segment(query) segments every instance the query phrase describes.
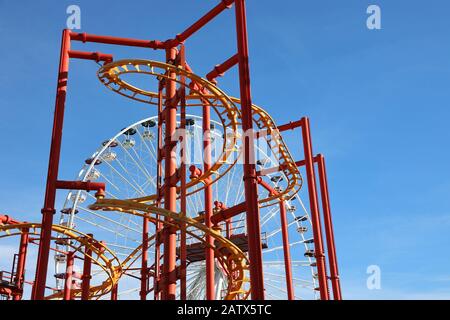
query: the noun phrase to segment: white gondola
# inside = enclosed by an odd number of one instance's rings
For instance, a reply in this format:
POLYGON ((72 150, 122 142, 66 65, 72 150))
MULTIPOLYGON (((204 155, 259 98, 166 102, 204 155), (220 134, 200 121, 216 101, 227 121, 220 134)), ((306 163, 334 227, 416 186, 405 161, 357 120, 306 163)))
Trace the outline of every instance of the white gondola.
POLYGON ((128 138, 124 140, 122 144, 125 149, 129 149, 133 148, 136 144, 136 141, 134 139, 128 138))
POLYGON ((99 179, 99 178, 101 175, 99 171, 95 169, 93 169, 88 173, 87 178, 87 179, 93 181, 99 179))
POLYGON ((289 213, 290 211, 291 213, 296 212, 297 209, 295 205, 290 205, 290 207, 289 205, 287 209, 289 213))
MULTIPOLYGON (((81 192, 83 193, 80 193, 78 199, 78 203, 80 203, 80 204, 85 202, 86 201, 86 197, 85 193, 81 192)), ((71 198, 72 202, 75 202, 77 199, 78 194, 77 192, 73 192, 70 197, 70 200, 71 198)))
POLYGON ((152 141, 156 138, 155 137, 154 133, 148 130, 145 130, 142 134, 142 138, 145 140, 152 141))
POLYGON ((59 263, 65 263, 67 258, 68 257, 64 254, 55 254, 55 256, 54 257, 56 262, 59 263))
POLYGON ((105 152, 104 152, 102 156, 102 159, 108 162, 112 162, 113 161, 117 158, 117 154, 114 152, 110 150, 109 150, 105 152))

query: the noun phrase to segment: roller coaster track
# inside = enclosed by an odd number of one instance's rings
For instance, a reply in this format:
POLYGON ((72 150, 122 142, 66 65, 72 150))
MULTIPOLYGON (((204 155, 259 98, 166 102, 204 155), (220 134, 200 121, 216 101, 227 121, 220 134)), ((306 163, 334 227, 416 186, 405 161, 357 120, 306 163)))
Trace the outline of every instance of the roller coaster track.
MULTIPOLYGON (((237 141, 241 138, 240 125, 241 127, 240 99, 229 96, 211 82, 177 65, 148 60, 133 59, 113 62, 102 66, 97 74, 100 81, 111 90, 130 99, 154 105, 158 104, 160 96, 157 92, 147 91, 134 86, 120 77, 125 74, 143 74, 153 76, 159 80, 174 81, 181 86, 187 86, 179 80, 181 76, 191 80, 190 92, 186 97, 186 107, 202 106, 206 103, 212 107, 224 129, 224 141, 221 154, 210 169, 186 183, 187 196, 203 190, 223 177, 240 160, 238 155, 232 162, 228 161, 236 150, 237 141), (169 79, 168 73, 176 73, 177 79, 169 79)), ((186 233, 202 242, 206 247, 210 246, 206 240, 207 234, 216 240, 212 247, 228 278, 226 300, 247 299, 250 292, 250 283, 246 276, 249 262, 245 254, 235 244, 215 230, 207 228, 204 224, 183 214, 166 210, 155 206, 156 194, 139 198, 120 200, 98 198, 96 203, 90 206, 91 210, 117 211, 148 218, 152 222, 158 222, 178 228, 186 227, 186 233), (165 217, 170 219, 160 219, 165 217)), ((267 144, 277 159, 280 170, 287 179, 286 186, 277 192, 259 200, 260 207, 265 207, 277 204, 280 199, 291 199, 302 187, 302 178, 296 165, 271 116, 260 107, 252 104, 252 114, 254 123, 259 131, 260 137, 264 138, 267 144)), ((107 271, 108 277, 101 285, 90 287, 90 298, 95 299, 107 294, 129 266, 140 256, 142 244, 116 266, 99 252, 95 263, 107 271)), ((96 250, 87 240, 81 240, 86 236, 75 230, 56 225, 52 229, 78 241, 84 245, 96 250)), ((39 229, 38 224, 28 224, 21 227, 17 225, 0 226, 0 231, 8 229, 19 229, 28 226, 39 229)), ((47 297, 47 299, 60 299, 63 293, 59 292, 47 297)), ((81 290, 72 290, 75 296, 80 295, 81 290)), ((118 262, 117 258, 113 255, 113 261, 118 262)), ((149 240, 155 239, 155 234, 149 240)), ((237 151, 241 156, 242 150, 237 151)))
MULTIPOLYGON (((91 258, 93 264, 101 268, 107 274, 107 280, 98 286, 90 288, 90 298, 98 298, 110 292, 114 284, 116 284, 122 275, 122 264, 113 252, 103 243, 77 230, 58 225, 53 225, 51 230, 67 239, 66 245, 71 248, 74 253, 79 252, 81 256, 87 256, 91 258), (82 249, 88 248, 93 254, 87 255, 82 249)), ((27 229, 28 234, 39 236, 38 230, 41 229, 41 224, 33 223, 21 223, 19 224, 0 224, 0 239, 20 235, 27 229)), ((63 293, 59 292, 46 297, 47 300, 61 298, 63 293)))

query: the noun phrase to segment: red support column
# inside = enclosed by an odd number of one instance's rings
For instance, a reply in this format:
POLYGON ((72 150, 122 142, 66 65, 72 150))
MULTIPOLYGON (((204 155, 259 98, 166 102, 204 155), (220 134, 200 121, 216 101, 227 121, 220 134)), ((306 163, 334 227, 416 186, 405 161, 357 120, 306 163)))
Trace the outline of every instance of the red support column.
MULTIPOLYGON (((84 261, 83 266, 83 270, 81 294, 81 300, 89 300, 90 281, 92 277, 91 275, 92 261, 92 249, 88 246, 86 246, 85 249, 84 261)), ((89 241, 93 238, 93 234, 88 234, 88 241, 89 241)))
MULTIPOLYGON (((182 214, 186 215, 187 206, 186 173, 187 157, 186 150, 186 80, 186 76, 181 76, 180 79, 181 84, 180 99, 181 114, 180 121, 180 129, 182 130, 181 145, 181 151, 180 158, 181 156, 180 173, 180 206, 182 214)), ((186 231, 186 224, 181 225, 180 238, 180 300, 187 300, 187 287, 186 278, 187 268, 186 231)), ((180 55, 180 65, 184 70, 186 67, 186 63, 185 48, 184 44, 181 44, 180 55)))
MULTIPOLYGON (((213 247, 214 245, 214 239, 209 235, 206 236, 206 241, 208 245, 205 250, 206 262, 206 300, 215 300, 214 267, 215 260, 213 247)), ((211 148, 210 129, 211 125, 210 118, 210 107, 207 103, 207 101, 203 101, 203 116, 202 120, 203 130, 203 147, 204 163, 203 172, 207 172, 211 167, 212 158, 211 155, 211 148)), ((210 184, 205 187, 204 193, 205 205, 205 224, 207 228, 212 229, 213 225, 211 221, 211 218, 213 214, 213 202, 212 185, 210 184)))
POLYGON ((118 285, 116 282, 115 286, 114 284, 111 290, 111 300, 114 301, 118 300, 118 285))
POLYGON ((333 294, 334 300, 342 300, 340 282, 336 252, 335 246, 334 235, 331 212, 330 206, 328 186, 324 155, 319 154, 317 157, 318 161, 317 160, 322 203, 322 207, 324 218, 324 228, 326 233, 327 245, 327 250, 330 267, 330 278, 333 290, 333 294))
POLYGON ((60 58, 59 72, 58 77, 55 110, 48 171, 44 207, 42 210, 42 228, 40 238, 35 280, 32 295, 32 300, 40 300, 44 299, 48 265, 53 219, 55 213, 56 183, 58 175, 64 116, 65 101, 66 99, 69 64, 70 36, 70 30, 63 30, 60 58))
MULTIPOLYGON (((286 282, 286 286, 287 290, 288 300, 295 300, 295 294, 293 285, 292 272, 292 265, 291 260, 289 239, 288 232, 288 226, 286 212, 286 208, 285 201, 281 199, 280 202, 280 221, 282 234, 283 248, 285 268, 286 282)), ((278 193, 271 185, 265 182, 262 178, 258 178, 258 183, 268 191, 272 195, 277 195, 278 193)))
POLYGON ((236 17, 237 43, 239 59, 239 71, 242 124, 245 139, 244 144, 244 174, 245 200, 247 204, 247 228, 249 247, 250 275, 252 299, 257 300, 264 300, 264 286, 262 260, 262 254, 260 224, 259 209, 257 191, 257 179, 254 161, 254 141, 253 137, 249 138, 247 134, 253 130, 252 107, 250 83, 249 60, 245 5, 245 0, 236 0, 236 17))
MULTIPOLYGON (((176 151, 174 147, 175 143, 172 140, 176 131, 177 119, 177 105, 174 101, 176 97, 176 72, 169 72, 166 87, 166 94, 164 114, 165 126, 165 143, 164 149, 165 168, 164 183, 165 187, 164 194, 164 203, 165 209, 176 212, 177 187, 174 178, 177 174, 176 151)), ((163 230, 164 244, 164 255, 162 295, 162 300, 174 300, 176 297, 176 285, 177 281, 176 266, 176 228, 169 226, 165 226, 163 230)), ((166 61, 175 61, 177 53, 176 48, 171 48, 166 50, 166 61)))
MULTIPOLYGON (((162 130, 163 116, 162 118, 163 106, 163 86, 164 88, 163 80, 159 81, 158 94, 158 143, 157 148, 158 152, 157 157, 157 207, 161 207, 161 200, 163 196, 162 183, 162 155, 163 143, 162 138, 163 134, 162 130)), ((154 276, 154 300, 160 299, 160 293, 161 289, 160 286, 161 266, 160 262, 161 256, 161 234, 162 226, 161 222, 157 221, 155 227, 155 261, 154 265, 155 269, 154 276)), ((156 214, 156 218, 159 220, 160 216, 156 214)))
POLYGON ((302 131, 303 143, 305 158, 305 164, 308 188, 310 207, 315 249, 315 253, 317 265, 318 277, 321 300, 328 300, 329 298, 328 285, 326 271, 325 258, 323 244, 322 233, 319 210, 315 176, 314 169, 314 163, 310 130, 309 118, 303 118, 302 131))
POLYGON ((140 300, 145 300, 147 299, 148 283, 148 232, 149 222, 147 217, 143 217, 142 240, 142 245, 141 268, 141 281, 140 296, 140 300))
POLYGON ((67 261, 65 277, 64 295, 63 300, 72 300, 72 294, 73 274, 74 256, 75 252, 69 252, 67 255, 67 261))
POLYGON ((291 261, 290 248, 288 232, 288 226, 286 214, 286 206, 284 200, 280 200, 280 210, 281 226, 283 245, 286 279, 286 286, 287 290, 288 300, 295 300, 295 294, 293 285, 291 261))
POLYGON ((24 280, 24 276, 26 261, 27 252, 29 239, 29 231, 28 227, 21 230, 21 234, 19 250, 18 261, 16 273, 16 281, 17 287, 21 290, 21 294, 13 294, 13 300, 21 300, 23 295, 24 280))

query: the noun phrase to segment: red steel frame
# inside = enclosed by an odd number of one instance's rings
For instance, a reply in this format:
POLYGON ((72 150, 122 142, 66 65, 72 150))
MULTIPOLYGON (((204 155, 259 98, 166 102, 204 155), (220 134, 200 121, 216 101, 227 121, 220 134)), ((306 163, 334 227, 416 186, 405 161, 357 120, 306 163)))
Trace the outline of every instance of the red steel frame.
MULTIPOLYGON (((40 237, 36 275, 32 293, 32 299, 44 299, 50 249, 51 229, 55 212, 55 198, 58 189, 93 190, 102 193, 106 187, 102 184, 58 181, 58 176, 70 58, 91 60, 108 63, 114 59, 111 55, 95 52, 71 51, 71 41, 89 42, 165 50, 167 62, 179 64, 189 69, 185 56, 184 42, 226 9, 235 4, 237 47, 237 53, 220 65, 215 66, 213 70, 207 75, 207 79, 213 82, 226 71, 237 64, 239 69, 239 73, 242 125, 243 132, 252 132, 253 126, 245 0, 221 0, 219 4, 183 32, 166 41, 133 39, 77 33, 67 30, 63 31, 57 87, 54 119, 44 206, 42 210, 42 229, 40 237)), ((185 128, 186 122, 185 116, 186 94, 184 85, 177 93, 174 73, 170 73, 167 81, 161 81, 159 89, 160 101, 158 111, 158 199, 159 206, 164 199, 164 208, 176 212, 177 182, 181 182, 181 207, 185 212, 186 204, 186 169, 184 164, 178 169, 176 163, 175 145, 171 138, 177 128, 177 109, 181 99, 181 128, 185 128), (165 141, 161 141, 163 121, 165 125, 165 141), (164 184, 161 180, 163 160, 164 164, 164 184), (161 104, 165 90, 165 105, 161 104)), ((255 151, 252 137, 246 136, 244 143, 244 160, 243 175, 245 190, 245 202, 233 208, 222 208, 222 217, 226 220, 241 212, 246 212, 250 267, 251 297, 255 300, 264 300, 264 282, 262 268, 262 256, 260 222, 258 199, 258 174, 253 160, 255 151)), ((177 280, 181 280, 181 298, 186 299, 186 234, 181 227, 180 266, 177 267, 176 229, 168 226, 163 227, 158 223, 156 227, 156 243, 154 273, 155 299, 175 299, 177 280), (160 250, 161 243, 165 249, 162 256, 160 250), (161 269, 160 261, 161 257, 164 261, 161 269)), ((328 299, 328 285, 317 191, 309 125, 309 120, 305 118, 298 122, 279 127, 281 131, 301 126, 303 135, 305 159, 300 165, 304 164, 306 171, 316 252, 320 294, 322 299, 328 299)), ((330 265, 331 280, 335 299, 341 298, 328 192, 324 162, 321 156, 319 162, 319 174, 324 221, 330 265)), ((288 299, 294 299, 285 206, 284 201, 280 201, 280 208, 287 279, 288 299)), ((145 301, 148 292, 148 278, 150 270, 147 264, 148 219, 143 218, 143 248, 140 298, 145 301)), ((214 299, 214 251, 206 248, 207 282, 207 299, 214 299)), ((211 220, 213 209, 211 187, 205 187, 205 224, 211 227, 219 222, 216 214, 211 220)), ((208 147, 211 141, 208 132, 210 128, 210 109, 208 105, 203 106, 203 128, 206 138, 203 146, 208 147)), ((90 275, 90 259, 85 259, 82 288, 82 298, 87 300, 90 275)), ((211 155, 207 151, 203 170, 208 170, 211 155)), ((117 285, 112 291, 111 298, 117 300, 117 285)), ((66 292, 65 297, 70 299, 70 292, 66 292)))

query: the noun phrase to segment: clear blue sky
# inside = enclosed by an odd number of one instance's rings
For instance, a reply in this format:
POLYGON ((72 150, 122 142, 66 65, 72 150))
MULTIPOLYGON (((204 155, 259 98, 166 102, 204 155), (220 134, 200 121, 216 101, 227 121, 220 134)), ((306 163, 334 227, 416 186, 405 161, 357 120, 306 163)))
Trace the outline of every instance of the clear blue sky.
MULTIPOLYGON (((328 162, 329 180, 344 298, 374 298, 450 298, 450 257, 448 253, 450 220, 449 118, 450 90, 449 2, 444 0, 407 0, 285 1, 249 0, 247 4, 250 45, 253 101, 267 110, 279 124, 307 115, 311 118, 315 151, 325 154, 328 162), (382 11, 382 31, 369 31, 366 27, 366 10, 369 4, 378 4, 382 11), (366 288, 366 267, 374 264, 380 266, 382 273, 382 290, 370 291, 366 288)), ((167 1, 22 1, 0 0, 0 107, 1 149, 0 211, 24 220, 39 221, 46 175, 61 31, 65 26, 67 5, 78 4, 82 11, 82 32, 164 40, 183 30, 218 1, 172 1, 168 8, 167 1)), ((93 62, 73 61, 70 75, 63 154, 60 177, 67 179, 75 177, 87 154, 93 152, 102 138, 110 136, 128 124, 149 115, 144 106, 117 99, 100 86, 95 75, 97 67, 93 62)), ((229 11, 188 42, 188 59, 198 74, 203 74, 235 52, 233 11, 229 11)), ((119 58, 155 56, 154 52, 138 49, 127 51, 100 45, 75 44, 75 49, 110 52, 119 58)), ((232 94, 238 93, 233 71, 223 81, 223 87, 232 94)), ((292 150, 296 148, 294 136, 290 136, 289 143, 292 150)))

